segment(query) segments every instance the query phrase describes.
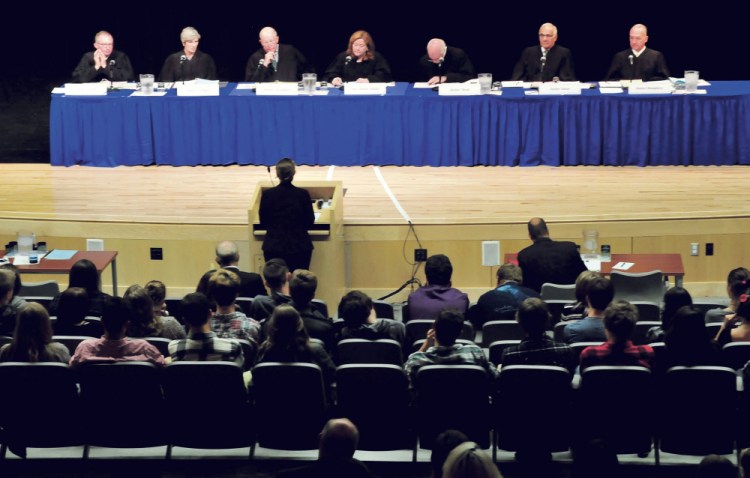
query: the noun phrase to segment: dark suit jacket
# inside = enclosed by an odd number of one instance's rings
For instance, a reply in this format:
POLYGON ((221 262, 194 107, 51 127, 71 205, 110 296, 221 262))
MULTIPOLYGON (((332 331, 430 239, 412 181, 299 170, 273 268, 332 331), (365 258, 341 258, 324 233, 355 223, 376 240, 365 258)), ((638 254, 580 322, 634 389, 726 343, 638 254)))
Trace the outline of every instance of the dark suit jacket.
POLYGON ((291 45, 278 44, 279 60, 275 71, 271 65, 266 65, 259 67, 259 61, 265 57, 265 52, 262 47, 252 54, 247 63, 246 68, 245 81, 260 82, 271 82, 275 81, 292 82, 300 82, 303 73, 314 72, 314 70, 301 52, 291 45))
POLYGON ((114 49, 107 60, 109 67, 97 70, 94 68, 94 52, 92 51, 85 53, 72 73, 72 81, 76 83, 94 82, 106 79, 112 81, 135 81, 135 76, 133 68, 127 55, 123 52, 114 49))
POLYGON ((555 44, 547 53, 545 65, 543 73, 541 67, 541 61, 542 53, 541 46, 537 45, 524 49, 514 69, 511 80, 516 81, 551 81, 554 77, 558 77, 562 81, 576 81, 573 61, 571 51, 564 47, 555 44))
POLYGON ((668 79, 670 75, 665 59, 662 53, 658 51, 647 48, 636 58, 631 48, 617 53, 613 58, 612 63, 604 80, 636 79, 640 79, 644 81, 661 80, 668 79), (633 64, 631 65, 629 55, 633 55, 633 64))
POLYGON ((541 238, 518 253, 518 261, 523 274, 523 285, 540 293, 542 284, 546 282, 560 284, 573 284, 580 273, 587 270, 574 243, 567 241, 553 241, 548 238, 541 238))
POLYGON ((419 59, 418 66, 419 72, 418 81, 427 81, 433 77, 438 75, 447 77, 447 82, 464 82, 477 76, 473 65, 466 54, 462 49, 448 46, 444 57, 444 61, 441 67, 430 61, 429 56, 426 54, 419 59))
POLYGON ((241 297, 255 297, 259 295, 264 296, 267 294, 263 281, 260 275, 256 273, 241 271, 237 266, 228 266, 224 268, 235 273, 239 276, 241 281, 240 290, 238 296, 241 297))
POLYGON ((286 253, 296 253, 313 250, 313 244, 307 231, 313 226, 315 219, 310 195, 307 190, 296 187, 289 182, 282 182, 277 186, 266 190, 262 193, 259 211, 260 226, 267 231, 262 247, 263 251, 271 253, 278 253, 282 256, 286 253))
POLYGON ((218 79, 215 64, 213 58, 209 55, 197 49, 192 59, 186 60, 180 66, 180 57, 185 53, 181 50, 168 56, 165 61, 159 75, 159 81, 165 82, 182 81, 189 81, 198 78, 209 80, 214 80, 218 79))
POLYGON ((353 59, 347 64, 346 59, 347 53, 344 51, 337 55, 333 62, 329 65, 324 74, 324 79, 329 82, 337 77, 341 77, 344 82, 348 82, 355 81, 360 78, 366 78, 371 82, 389 82, 394 80, 388 62, 380 53, 376 51, 372 60, 364 61, 360 63, 353 59))
POLYGON ((311 464, 300 467, 278 472, 276 476, 280 478, 363 478, 370 478, 374 476, 365 465, 354 458, 348 460, 344 459, 321 459, 311 464))

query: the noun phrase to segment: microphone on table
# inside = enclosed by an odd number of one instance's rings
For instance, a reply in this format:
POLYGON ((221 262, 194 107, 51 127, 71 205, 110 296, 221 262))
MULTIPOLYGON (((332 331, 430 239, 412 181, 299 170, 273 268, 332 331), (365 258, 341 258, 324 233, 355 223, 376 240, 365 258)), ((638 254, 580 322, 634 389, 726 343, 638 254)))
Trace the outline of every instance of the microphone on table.
POLYGON ((630 79, 632 80, 634 76, 634 66, 633 68, 634 62, 634 55, 632 54, 631 53, 628 57, 631 68, 630 75, 630 79))
POLYGON ((349 65, 349 64, 352 60, 352 56, 351 55, 347 55, 345 58, 345 63, 344 65, 345 67, 349 65))
POLYGON ((344 68, 344 72, 342 76, 342 85, 338 86, 343 89, 343 82, 345 82, 344 78, 346 77, 346 72, 349 64, 352 60, 353 59, 351 55, 347 55, 345 58, 344 68))
POLYGON ((632 66, 634 63, 634 55, 630 54, 628 57, 630 65, 632 66))
POLYGON ((545 52, 540 59, 541 64, 540 75, 540 80, 544 82, 543 77, 544 70, 546 63, 546 52, 545 52))
POLYGON ((270 181, 273 186, 275 186, 273 179, 273 177, 271 173, 271 169, 270 166, 267 165, 267 173, 268 171, 270 181))
POLYGON ((265 61, 262 57, 259 61, 257 69, 259 70, 262 68, 265 63, 265 61))
POLYGON ((187 56, 183 54, 183 55, 180 56, 180 78, 183 82, 184 85, 184 64, 187 60, 187 56))
POLYGON ((439 80, 438 84, 441 84, 442 82, 442 68, 444 61, 444 57, 440 57, 437 64, 438 68, 438 76, 439 80))
POLYGON ((112 83, 114 80, 114 76, 113 74, 116 63, 116 60, 112 59, 109 62, 109 67, 110 85, 109 90, 113 89, 112 83))

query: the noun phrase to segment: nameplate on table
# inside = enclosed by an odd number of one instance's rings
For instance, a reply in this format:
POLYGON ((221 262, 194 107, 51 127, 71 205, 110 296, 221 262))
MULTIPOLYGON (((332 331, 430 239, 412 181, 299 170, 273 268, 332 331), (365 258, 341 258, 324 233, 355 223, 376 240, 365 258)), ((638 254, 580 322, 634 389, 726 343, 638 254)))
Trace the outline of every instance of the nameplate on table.
POLYGON ((387 83, 363 83, 349 82, 344 85, 344 95, 380 95, 382 96, 386 94, 387 83))
POLYGON ((439 85, 438 92, 440 96, 466 96, 481 95, 481 85, 478 83, 443 83, 439 85))
POLYGON ((672 85, 668 83, 656 82, 653 83, 646 82, 642 83, 630 83, 628 90, 628 94, 640 95, 661 94, 672 94, 673 89, 672 85))
POLYGON ((177 82, 175 86, 177 92, 177 96, 219 96, 219 84, 217 80, 216 82, 212 82, 190 83, 186 82, 183 84, 177 82))
POLYGON ((107 83, 103 82, 98 82, 94 83, 65 83, 65 96, 105 96, 107 93, 107 83))
POLYGON ((296 82, 267 82, 263 83, 256 83, 256 94, 264 96, 297 96, 299 92, 298 83, 296 82))
POLYGON ((548 82, 539 84, 538 91, 540 95, 580 95, 582 86, 579 82, 548 82))

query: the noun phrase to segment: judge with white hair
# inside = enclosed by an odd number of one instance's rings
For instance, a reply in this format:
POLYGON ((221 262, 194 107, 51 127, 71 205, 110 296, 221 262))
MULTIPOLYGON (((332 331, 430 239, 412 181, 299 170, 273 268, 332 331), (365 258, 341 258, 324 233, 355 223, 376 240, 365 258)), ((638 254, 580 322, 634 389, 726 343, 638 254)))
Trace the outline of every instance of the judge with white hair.
POLYGON ((454 47, 449 47, 443 39, 439 38, 433 38, 427 43, 426 54, 421 57, 418 63, 419 73, 419 81, 427 81, 428 84, 435 85, 442 83, 463 82, 476 77, 475 69, 464 50, 454 47))
POLYGON ((278 34, 274 28, 267 26, 259 31, 259 42, 262 46, 249 57, 246 67, 245 81, 258 82, 271 82, 275 81, 290 82, 299 82, 303 73, 314 72, 303 54, 292 45, 280 44, 278 34))

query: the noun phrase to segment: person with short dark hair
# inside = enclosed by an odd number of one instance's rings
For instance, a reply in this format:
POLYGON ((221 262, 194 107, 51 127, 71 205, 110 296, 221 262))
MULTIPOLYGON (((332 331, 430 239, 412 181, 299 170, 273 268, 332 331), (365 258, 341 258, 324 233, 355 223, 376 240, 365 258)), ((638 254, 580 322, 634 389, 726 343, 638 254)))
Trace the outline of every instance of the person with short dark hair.
POLYGON ((423 366, 435 364, 442 365, 478 365, 484 368, 492 378, 497 377, 497 370, 487 359, 481 348, 474 344, 457 343, 457 340, 463 327, 463 315, 455 309, 446 309, 440 312, 432 328, 428 331, 426 339, 419 350, 411 354, 405 364, 405 369, 413 386, 419 369, 423 366))
POLYGON ((665 293, 663 299, 663 307, 661 315, 661 325, 652 327, 647 331, 646 338, 648 343, 657 342, 663 342, 667 333, 672 328, 673 319, 678 310, 684 306, 692 305, 692 298, 688 291, 680 286, 669 288, 665 293))
POLYGON ((472 307, 469 316, 470 320, 476 329, 481 329, 485 322, 495 320, 513 320, 521 303, 528 298, 532 297, 539 298, 539 293, 523 285, 523 272, 519 266, 512 264, 503 264, 498 269, 496 274, 497 280, 497 287, 481 295, 476 305, 472 307))
POLYGON ((568 241, 554 241, 550 238, 550 234, 545 221, 537 217, 530 220, 527 224, 529 236, 533 244, 525 248, 518 253, 518 262, 523 272, 524 285, 540 293, 543 283, 568 284, 573 284, 581 272, 587 270, 575 243, 568 241))
POLYGON ((242 312, 237 310, 235 303, 240 286, 240 278, 232 271, 224 269, 218 269, 209 280, 208 289, 209 295, 216 304, 216 312, 210 320, 210 328, 221 338, 232 338, 259 342, 260 324, 253 319, 249 318, 242 312))
POLYGON ((704 457, 698 465, 696 476, 699 478, 738 478, 738 469, 729 459, 723 456, 715 454, 711 454, 704 457))
POLYGON ((284 260, 279 258, 274 258, 266 262, 263 269, 263 277, 266 285, 271 295, 260 295, 255 297, 250 307, 250 312, 249 316, 260 322, 266 320, 272 313, 276 306, 283 304, 291 304, 292 300, 290 295, 289 286, 289 281, 291 278, 291 274, 284 260))
POLYGON ((501 366, 516 365, 550 365, 563 367, 573 373, 577 365, 572 350, 565 344, 556 342, 546 334, 550 318, 550 314, 546 304, 540 298, 528 298, 521 303, 517 312, 517 320, 527 336, 517 345, 511 345, 504 350, 501 360, 501 366))
POLYGON ((426 284, 410 294, 407 300, 410 319, 419 319, 434 320, 443 309, 450 308, 457 310, 464 315, 469 307, 468 295, 453 287, 451 281, 453 269, 450 259, 446 255, 436 254, 428 258, 425 265, 426 284))
POLYGON ((602 341, 606 340, 605 328, 602 320, 604 311, 613 299, 614 295, 614 290, 610 280, 602 276, 592 278, 589 284, 586 297, 587 303, 587 316, 586 318, 568 323, 564 329, 564 338, 567 343, 594 341, 602 341))
POLYGON ((586 317, 587 313, 587 306, 586 297, 589 285, 594 278, 603 276, 600 272, 586 270, 580 273, 575 282, 575 291, 576 303, 565 305, 563 309, 563 320, 577 320, 586 317))
POLYGON ((239 247, 232 241, 223 241, 217 244, 215 251, 216 256, 215 260, 219 268, 231 271, 238 275, 240 279, 240 285, 238 293, 238 297, 246 297, 253 298, 259 296, 265 296, 267 292, 260 275, 254 272, 249 272, 240 270, 238 265, 240 260, 239 247))
POLYGON ((86 319, 89 308, 89 301, 87 293, 84 289, 77 287, 73 287, 65 290, 61 294, 57 311, 57 319, 54 325, 54 329, 55 335, 63 335, 100 337, 104 332, 101 321, 95 321, 86 319))
POLYGON ((31 301, 26 307, 19 311, 12 341, 0 347, 0 362, 58 362, 67 364, 70 359, 69 351, 63 344, 52 341, 53 334, 49 316, 46 309, 42 305, 31 301))
POLYGON ((638 318, 638 312, 636 307, 626 301, 618 301, 609 305, 604 312, 604 324, 606 332, 607 340, 604 344, 585 348, 581 353, 580 362, 581 373, 590 366, 603 365, 622 365, 650 367, 654 357, 654 350, 649 345, 634 345, 630 339, 638 318))
POLYGON ((371 297, 360 291, 356 290, 348 292, 341 300, 338 309, 338 316, 343 319, 345 324, 341 332, 341 340, 353 338, 372 340, 385 339, 393 339, 401 345, 402 349, 406 346, 405 339, 405 327, 403 323, 395 320, 377 318, 371 297))
POLYGON ((324 315, 312 306, 312 301, 314 298, 318 283, 316 275, 312 271, 301 269, 297 269, 292 275, 289 285, 290 292, 292 300, 292 306, 299 312, 304 326, 311 338, 320 339, 325 345, 327 351, 332 350, 334 343, 334 332, 332 320, 324 315))
POLYGON ((443 474, 442 468, 447 458, 451 451, 461 444, 469 441, 469 438, 461 431, 449 429, 437 435, 434 441, 430 460, 432 469, 432 478, 441 478, 443 474))

